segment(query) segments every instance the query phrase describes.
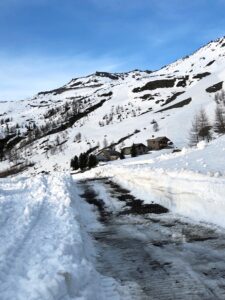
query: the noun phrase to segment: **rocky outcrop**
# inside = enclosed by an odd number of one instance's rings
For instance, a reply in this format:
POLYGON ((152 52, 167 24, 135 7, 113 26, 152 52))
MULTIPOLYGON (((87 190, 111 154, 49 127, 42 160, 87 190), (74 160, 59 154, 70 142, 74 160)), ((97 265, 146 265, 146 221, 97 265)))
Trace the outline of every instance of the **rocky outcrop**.
POLYGON ((214 93, 222 89, 223 87, 223 81, 222 81, 218 83, 213 85, 206 89, 206 92, 210 93, 214 93))
POLYGON ((147 90, 154 90, 160 88, 170 88, 174 87, 176 79, 174 78, 172 79, 166 79, 151 81, 146 84, 142 87, 138 87, 133 89, 133 93, 135 93, 147 90))

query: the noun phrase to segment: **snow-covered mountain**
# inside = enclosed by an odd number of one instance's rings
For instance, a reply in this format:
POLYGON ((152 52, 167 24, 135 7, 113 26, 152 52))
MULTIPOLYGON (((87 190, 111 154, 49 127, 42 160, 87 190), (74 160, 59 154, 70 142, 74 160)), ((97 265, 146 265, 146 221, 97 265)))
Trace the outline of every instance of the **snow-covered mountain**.
MULTIPOLYGON (((49 171, 57 169, 68 169, 71 157, 91 148, 101 149, 106 143, 115 143, 117 148, 139 142, 145 143, 149 137, 165 135, 172 140, 177 147, 184 147, 188 142, 188 134, 194 114, 203 106, 212 121, 214 117, 215 103, 214 98, 217 91, 222 90, 225 76, 225 38, 221 38, 215 41, 211 42, 194 53, 156 71, 144 71, 136 70, 124 73, 114 73, 100 72, 84 77, 72 79, 69 83, 60 88, 50 91, 41 92, 34 97, 26 100, 6 102, 0 102, 0 118, 1 148, 12 150, 10 156, 16 156, 13 160, 27 159, 34 164, 30 170, 37 172, 42 170, 49 171), (155 132, 153 126, 155 120, 159 126, 159 131, 155 132)), ((1 169, 8 166, 7 159, 0 163, 1 169)))

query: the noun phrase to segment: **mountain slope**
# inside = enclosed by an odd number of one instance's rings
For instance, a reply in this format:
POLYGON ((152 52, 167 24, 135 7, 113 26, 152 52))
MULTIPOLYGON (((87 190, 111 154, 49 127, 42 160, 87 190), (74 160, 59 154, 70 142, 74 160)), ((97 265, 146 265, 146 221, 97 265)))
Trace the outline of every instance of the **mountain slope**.
MULTIPOLYGON (((16 161, 27 158, 35 164, 32 170, 41 171, 41 170, 68 169, 70 158, 76 154, 98 146, 102 148, 106 138, 108 143, 117 142, 123 138, 130 137, 124 141, 123 145, 130 145, 134 142, 145 142, 153 135, 166 135, 173 141, 176 146, 181 147, 187 144, 188 134, 194 114, 203 106, 212 120, 214 116, 215 103, 214 99, 215 93, 223 88, 223 82, 225 74, 225 38, 221 38, 203 47, 190 56, 179 60, 155 72, 137 70, 125 73, 115 73, 97 72, 89 76, 73 79, 63 87, 50 91, 42 92, 30 99, 11 102, 0 102, 0 110, 2 145, 5 149, 19 149, 15 154, 12 150, 9 158, 16 155, 16 161), (153 127, 153 118, 159 125, 159 132, 155 133, 153 127)), ((1 166, 6 166, 8 162, 2 161, 1 166)), ((121 142, 117 147, 122 147, 121 142)))

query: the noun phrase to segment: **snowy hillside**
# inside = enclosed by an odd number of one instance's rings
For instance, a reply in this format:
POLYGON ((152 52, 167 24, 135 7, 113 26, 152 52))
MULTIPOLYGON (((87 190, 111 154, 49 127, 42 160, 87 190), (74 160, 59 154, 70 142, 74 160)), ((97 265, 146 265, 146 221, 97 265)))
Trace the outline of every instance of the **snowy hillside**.
MULTIPOLYGON (((216 92, 222 89, 225 72, 225 37, 210 43, 193 54, 175 62, 157 71, 141 71, 137 70, 125 73, 114 73, 98 72, 86 77, 73 79, 63 87, 50 91, 41 92, 34 97, 27 100, 8 102, 0 102, 0 122, 1 144, 4 149, 9 151, 8 158, 14 161, 10 164, 15 164, 26 158, 30 166, 30 173, 45 171, 68 169, 71 157, 91 148, 101 149, 104 145, 103 141, 107 140, 108 144, 115 142, 118 149, 125 145, 130 145, 134 142, 141 142, 146 144, 146 139, 156 136, 165 135, 172 140, 177 148, 187 145, 188 134, 193 117, 200 108, 204 107, 209 116, 213 121, 215 106, 214 96, 216 92), (159 124, 159 131, 155 132, 153 126, 153 120, 159 124)), ((8 165, 8 160, 3 160, 0 165, 4 170, 8 165)))
POLYGON ((42 92, 30 99, 11 102, 0 102, 0 178, 25 171, 22 175, 0 179, 0 236, 2 243, 0 250, 0 300, 75 299, 79 300, 184 299, 225 299, 224 227, 225 195, 225 120, 223 131, 219 132, 207 122, 202 129, 212 132, 213 139, 197 141, 196 147, 187 147, 188 138, 194 117, 203 107, 211 122, 215 125, 215 108, 225 105, 224 81, 225 75, 225 37, 205 46, 192 55, 154 72, 137 70, 125 73, 115 73, 97 72, 89 76, 73 79, 63 87, 50 91, 42 92), (165 148, 160 151, 152 149, 141 156, 100 163, 90 170, 69 172, 71 158, 85 151, 94 152, 111 144, 118 150, 137 142, 144 143, 153 136, 168 136, 178 149, 165 148), (215 97, 220 90, 220 99, 215 97))

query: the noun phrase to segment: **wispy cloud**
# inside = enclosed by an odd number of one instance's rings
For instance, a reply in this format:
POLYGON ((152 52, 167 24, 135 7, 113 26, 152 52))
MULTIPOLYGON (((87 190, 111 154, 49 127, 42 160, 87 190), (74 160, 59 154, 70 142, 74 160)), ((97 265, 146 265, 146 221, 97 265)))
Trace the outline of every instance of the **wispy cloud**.
POLYGON ((4 54, 0 54, 0 100, 8 100, 21 99, 29 97, 38 92, 44 90, 52 89, 65 84, 72 78, 77 76, 86 75, 94 72, 97 70, 101 70, 114 71, 121 67, 121 63, 109 57, 93 58, 87 55, 79 55, 72 57, 44 57, 40 56, 24 57, 10 57, 4 54))

